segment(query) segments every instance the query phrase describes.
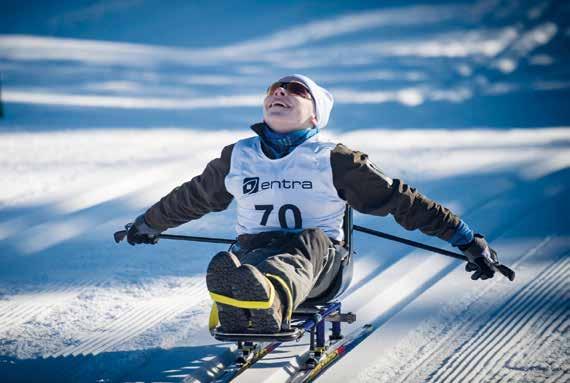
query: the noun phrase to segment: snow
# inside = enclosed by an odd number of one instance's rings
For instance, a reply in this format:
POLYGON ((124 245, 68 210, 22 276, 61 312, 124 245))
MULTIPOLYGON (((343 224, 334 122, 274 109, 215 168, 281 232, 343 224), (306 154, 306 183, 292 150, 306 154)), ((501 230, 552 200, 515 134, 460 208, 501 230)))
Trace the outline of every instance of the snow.
MULTIPOLYGON (((205 381, 234 355, 232 345, 215 342, 206 330, 210 304, 203 277, 210 257, 224 246, 163 240, 155 246, 115 245, 111 235, 177 185, 195 176, 228 144, 253 134, 247 127, 261 118, 260 101, 268 83, 291 71, 306 73, 331 90, 336 100, 330 126, 322 133, 366 154, 391 177, 400 178, 457 212, 471 227, 485 234, 502 261, 517 272, 515 283, 499 276, 490 281, 470 281, 460 261, 355 233, 356 260, 354 281, 343 297, 343 307, 357 314, 358 322, 345 328, 346 332, 370 322, 375 331, 318 379, 324 382, 568 381, 570 367, 568 345, 570 258, 569 205, 570 135, 567 8, 552 0, 529 5, 507 1, 447 2, 406 1, 391 5, 350 2, 326 5, 297 0, 286 3, 244 4, 241 10, 202 4, 199 11, 190 4, 157 7, 156 3, 135 1, 67 2, 25 10, 22 5, 8 4, 0 16, 0 71, 2 111, 0 130, 0 377, 7 382, 34 381, 205 381)), ((286 381, 307 347, 307 339, 283 347, 237 380, 246 382, 286 381)), ((227 209, 170 231, 180 233, 231 238, 236 207, 227 209)), ((355 215, 356 223, 444 248, 442 241, 402 229, 392 219, 355 215)))

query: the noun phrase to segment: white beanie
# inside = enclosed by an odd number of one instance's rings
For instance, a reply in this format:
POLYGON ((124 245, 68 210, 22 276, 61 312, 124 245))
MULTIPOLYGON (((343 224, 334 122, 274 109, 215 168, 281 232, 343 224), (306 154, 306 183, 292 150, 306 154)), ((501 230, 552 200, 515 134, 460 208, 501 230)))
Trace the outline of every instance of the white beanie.
POLYGON ((295 81, 301 83, 307 87, 313 99, 317 123, 316 127, 321 129, 327 126, 334 102, 333 96, 324 88, 316 84, 313 80, 306 76, 299 74, 293 74, 284 77, 279 80, 279 82, 288 82, 295 81))

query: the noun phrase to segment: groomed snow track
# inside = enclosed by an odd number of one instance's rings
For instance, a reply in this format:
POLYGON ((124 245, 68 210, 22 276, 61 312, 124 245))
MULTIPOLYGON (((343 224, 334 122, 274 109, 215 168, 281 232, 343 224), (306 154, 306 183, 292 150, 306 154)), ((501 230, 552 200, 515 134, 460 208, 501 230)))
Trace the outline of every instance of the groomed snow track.
MULTIPOLYGON (((500 278, 477 285, 468 280, 458 261, 421 251, 393 250, 388 243, 356 235, 356 250, 364 246, 368 254, 359 253, 358 262, 363 262, 362 272, 354 282, 345 301, 345 309, 357 312, 359 324, 372 323, 378 328, 363 343, 319 378, 322 382, 343 380, 407 382, 422 381, 514 381, 537 371, 544 381, 565 380, 569 362, 537 361, 536 355, 558 349, 568 336, 568 233, 558 231, 552 217, 567 216, 567 169, 546 175, 534 181, 498 182, 491 188, 463 196, 464 218, 485 233, 499 252, 502 261, 520 272, 514 284, 500 278), (430 344, 417 343, 400 354, 402 339, 422 327, 421 308, 438 306, 457 295, 472 290, 474 286, 483 286, 480 290, 469 292, 467 302, 490 300, 490 304, 468 312, 468 317, 458 312, 435 337, 420 339, 430 344), (378 356, 393 353, 409 364, 389 370, 378 356), (549 228, 537 234, 532 227, 537 221, 549 228), (502 301, 489 299, 503 289, 502 301), (378 254, 386 244, 388 251, 378 254), (459 324, 453 327, 448 324, 455 321, 459 324), (359 377, 354 371, 364 372, 359 377)), ((124 350, 133 350, 174 345, 182 339, 211 346, 191 363, 192 369, 163 369, 169 377, 191 380, 191 375, 208 379, 205 370, 227 363, 232 353, 203 336, 196 342, 196 333, 206 335, 207 293, 201 275, 195 275, 201 282, 189 281, 181 288, 161 287, 164 294, 156 294, 152 283, 134 287, 132 275, 124 283, 85 275, 77 284, 45 283, 20 293, 5 294, 0 302, 0 334, 2 345, 11 352, 58 360, 67 359, 82 364, 88 357, 124 350), (123 306, 113 312, 113 316, 88 326, 89 315, 96 314, 99 296, 108 287, 111 295, 125 288, 117 297, 123 306), (180 318, 200 318, 201 322, 192 327, 192 337, 187 337, 180 318), (163 343, 162 326, 172 326, 172 343, 163 343), (66 332, 70 327, 60 323, 67 318, 77 320, 77 332, 66 332), (47 345, 52 329, 61 324, 55 333, 59 343, 47 345), (77 305, 89 306, 91 300, 96 306, 89 311, 74 311, 77 305)), ((301 343, 284 347, 237 380, 245 382, 285 382, 298 364, 297 356, 306 350, 307 344, 301 343)), ((104 203, 75 213, 77 218, 88 218, 101 207, 106 218, 113 206, 104 203)), ((137 354, 137 363, 152 366, 155 352, 137 354)), ((117 225, 101 218, 100 227, 106 230, 105 236, 111 242, 110 230, 117 225)), ((146 185, 141 189, 155 198, 158 193, 154 185, 146 185)), ((478 187, 480 178, 462 184, 466 189, 478 187)), ((200 247, 210 255, 220 247, 200 247)), ((441 241, 433 240, 430 244, 441 246, 441 241)), ((51 223, 45 215, 42 225, 51 223)), ((426 237, 414 239, 430 242, 426 237)), ((50 255, 50 249, 45 249, 43 254, 50 255)), ((123 375, 129 381, 128 372, 123 375)))
MULTIPOLYGON (((565 334, 568 329, 570 317, 569 306, 570 254, 566 253, 562 258, 538 274, 536 278, 511 297, 508 302, 492 315, 493 319, 488 322, 467 342, 458 349, 429 377, 428 382, 472 382, 481 381, 490 382, 515 380, 512 372, 518 368, 529 368, 535 359, 548 344, 555 340, 555 334, 565 334), (499 368, 504 365, 511 368, 505 372, 499 368)), ((567 371, 570 366, 567 360, 562 369, 567 371)), ((554 375, 550 381, 558 381, 554 375)))

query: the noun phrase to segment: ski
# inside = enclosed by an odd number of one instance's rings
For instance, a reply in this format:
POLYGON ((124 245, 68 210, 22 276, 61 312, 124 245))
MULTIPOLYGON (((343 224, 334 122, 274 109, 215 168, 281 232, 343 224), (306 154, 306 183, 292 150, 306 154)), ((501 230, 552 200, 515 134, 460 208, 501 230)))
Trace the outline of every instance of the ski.
POLYGON ((282 343, 280 342, 274 342, 265 345, 256 350, 253 350, 249 356, 244 360, 236 360, 226 367, 224 367, 217 377, 212 381, 218 383, 223 383, 230 382, 245 371, 252 366, 261 359, 274 350, 282 343))
MULTIPOLYGON (((299 383, 312 382, 324 372, 364 340, 373 330, 373 325, 367 324, 363 326, 347 335, 342 339, 336 342, 326 350, 316 364, 312 368, 300 369, 295 372, 288 381, 288 383, 299 383)), ((235 361, 221 371, 217 377, 213 382, 220 383, 230 382, 274 350, 281 345, 281 341, 268 344, 253 352, 247 360, 243 361, 235 361)))
POLYGON ((300 369, 294 373, 287 383, 299 383, 312 382, 324 372, 364 340, 374 329, 370 323, 363 326, 347 335, 342 339, 335 343, 326 350, 321 357, 313 367, 309 369, 300 369))

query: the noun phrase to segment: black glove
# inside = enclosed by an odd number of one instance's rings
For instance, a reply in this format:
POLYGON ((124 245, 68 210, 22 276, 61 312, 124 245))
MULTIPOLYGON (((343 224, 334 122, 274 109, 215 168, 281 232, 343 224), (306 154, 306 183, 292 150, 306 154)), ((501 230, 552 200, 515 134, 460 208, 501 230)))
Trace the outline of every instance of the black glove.
POLYGON ((134 222, 128 227, 127 236, 127 240, 130 245, 141 244, 156 244, 160 238, 156 236, 162 232, 152 228, 145 222, 144 214, 137 217, 134 222))
POLYGON ((458 246, 468 259, 468 262, 464 269, 468 272, 473 272, 471 279, 475 280, 480 279, 485 280, 493 277, 496 269, 499 264, 496 251, 489 247, 485 239, 481 234, 475 234, 473 239, 469 244, 458 246))

